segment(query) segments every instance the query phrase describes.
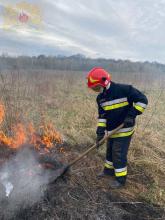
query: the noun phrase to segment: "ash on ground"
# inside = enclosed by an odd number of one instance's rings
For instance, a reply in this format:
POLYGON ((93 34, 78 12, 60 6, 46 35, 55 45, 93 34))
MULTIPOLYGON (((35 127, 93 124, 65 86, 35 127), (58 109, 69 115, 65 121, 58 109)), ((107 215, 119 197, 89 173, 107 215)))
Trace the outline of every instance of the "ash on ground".
MULTIPOLYGON (((43 220, 61 219, 67 220, 74 219, 79 220, 83 219, 88 220, 142 220, 151 219, 149 220, 164 219, 164 210, 158 206, 155 206, 139 199, 130 197, 121 190, 117 191, 112 191, 108 186, 108 180, 100 181, 95 177, 101 168, 102 159, 96 157, 93 160, 93 155, 89 155, 71 169, 71 175, 67 174, 64 179, 60 178, 55 182, 51 183, 47 182, 47 176, 41 179, 38 175, 38 170, 36 171, 37 177, 35 178, 29 177, 29 179, 25 178, 19 182, 22 183, 31 183, 29 188, 25 187, 24 195, 22 194, 19 186, 18 191, 14 193, 14 188, 7 199, 0 201, 0 219, 5 220, 34 220, 38 219, 43 220), (30 197, 31 191, 34 196, 30 197), (33 183, 34 180, 34 187, 33 183)), ((34 156, 28 155, 26 151, 17 156, 21 162, 21 164, 27 164, 22 168, 26 169, 27 165, 31 167, 38 165, 34 156), (26 157, 30 159, 31 162, 26 162, 26 157)), ((71 150, 65 154, 65 159, 68 158, 68 161, 73 161, 80 153, 71 150)), ((6 167, 9 168, 14 172, 12 168, 13 163, 9 163, 6 167)), ((52 151, 51 156, 55 158, 56 153, 52 151)), ((15 186, 12 180, 7 179, 15 186)), ((39 173, 44 171, 39 169, 39 173)), ((6 199, 6 195, 4 192, 4 196, 6 199)))
MULTIPOLYGON (((35 204, 39 202, 42 198, 46 189, 47 185, 50 181, 50 177, 54 174, 54 170, 46 169, 41 165, 44 160, 44 155, 40 157, 38 155, 36 152, 27 147, 25 147, 19 151, 12 157, 5 161, 5 163, 1 166, 0 171, 0 202, 2 205, 5 204, 5 209, 4 218, 7 219, 15 215, 18 210, 26 208, 35 204)), ((53 165, 55 169, 55 162, 53 165)), ((48 160, 45 161, 48 162, 48 160)))

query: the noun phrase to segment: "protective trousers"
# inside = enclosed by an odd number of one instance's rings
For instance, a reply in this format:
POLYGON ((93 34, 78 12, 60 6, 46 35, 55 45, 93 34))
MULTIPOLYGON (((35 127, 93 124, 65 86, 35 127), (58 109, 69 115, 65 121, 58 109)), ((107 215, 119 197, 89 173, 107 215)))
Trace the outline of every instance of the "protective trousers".
POLYGON ((112 138, 108 139, 107 144, 106 161, 105 160, 104 172, 112 176, 115 176, 117 181, 124 185, 126 181, 127 173, 127 158, 128 150, 130 143, 132 135, 130 136, 124 137, 112 138))

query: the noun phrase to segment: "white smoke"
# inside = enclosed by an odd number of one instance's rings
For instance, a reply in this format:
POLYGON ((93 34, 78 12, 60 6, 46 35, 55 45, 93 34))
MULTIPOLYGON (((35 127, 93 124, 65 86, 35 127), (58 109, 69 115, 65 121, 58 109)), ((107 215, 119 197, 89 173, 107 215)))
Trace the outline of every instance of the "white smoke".
POLYGON ((10 211, 10 215, 15 212, 19 209, 28 207, 39 201, 43 195, 44 191, 43 189, 49 181, 49 173, 44 170, 39 163, 37 158, 33 152, 29 148, 25 148, 19 152, 11 159, 6 162, 0 170, 0 186, 1 184, 0 191, 0 203, 4 200, 8 202, 5 204, 9 207, 6 208, 10 211))
POLYGON ((5 172, 4 171, 1 175, 0 179, 3 186, 4 186, 5 190, 6 197, 10 197, 9 196, 13 189, 13 187, 12 183, 8 181, 9 175, 9 173, 5 172))

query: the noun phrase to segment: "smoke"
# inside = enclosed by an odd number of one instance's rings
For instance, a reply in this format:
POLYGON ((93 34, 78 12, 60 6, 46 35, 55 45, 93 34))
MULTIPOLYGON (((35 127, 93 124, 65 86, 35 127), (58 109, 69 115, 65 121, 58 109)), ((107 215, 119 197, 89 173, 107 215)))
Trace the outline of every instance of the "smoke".
POLYGON ((12 159, 8 160, 0 170, 0 203, 3 203, 5 201, 6 219, 9 212, 11 217, 17 211, 22 208, 25 208, 33 205, 37 202, 40 201, 44 193, 44 188, 49 181, 49 173, 40 165, 36 156, 33 151, 28 148, 24 148, 15 155, 12 159))

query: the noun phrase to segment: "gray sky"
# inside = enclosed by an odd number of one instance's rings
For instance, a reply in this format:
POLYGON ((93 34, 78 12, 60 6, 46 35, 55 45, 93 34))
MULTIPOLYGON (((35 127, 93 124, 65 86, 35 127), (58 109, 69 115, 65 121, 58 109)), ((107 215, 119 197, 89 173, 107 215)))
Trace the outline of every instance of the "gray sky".
POLYGON ((0 53, 7 53, 13 55, 37 55, 39 54, 54 55, 60 54, 65 55, 70 55, 78 53, 82 53, 86 56, 95 58, 100 57, 120 59, 125 59, 145 61, 145 60, 165 63, 165 0, 78 0, 29 0, 25 1, 9 0, 0 0, 0 53), (29 21, 23 24, 18 20, 19 25, 12 24, 12 19, 10 16, 11 22, 8 27, 4 26, 5 22, 5 16, 11 15, 11 11, 5 14, 5 10, 7 5, 11 6, 16 11, 18 15, 23 11, 29 15, 29 21), (39 13, 35 14, 34 12, 17 8, 16 3, 26 2, 33 7, 35 3, 37 9, 41 10, 41 23, 37 24, 29 23, 31 17, 38 16, 39 13))

